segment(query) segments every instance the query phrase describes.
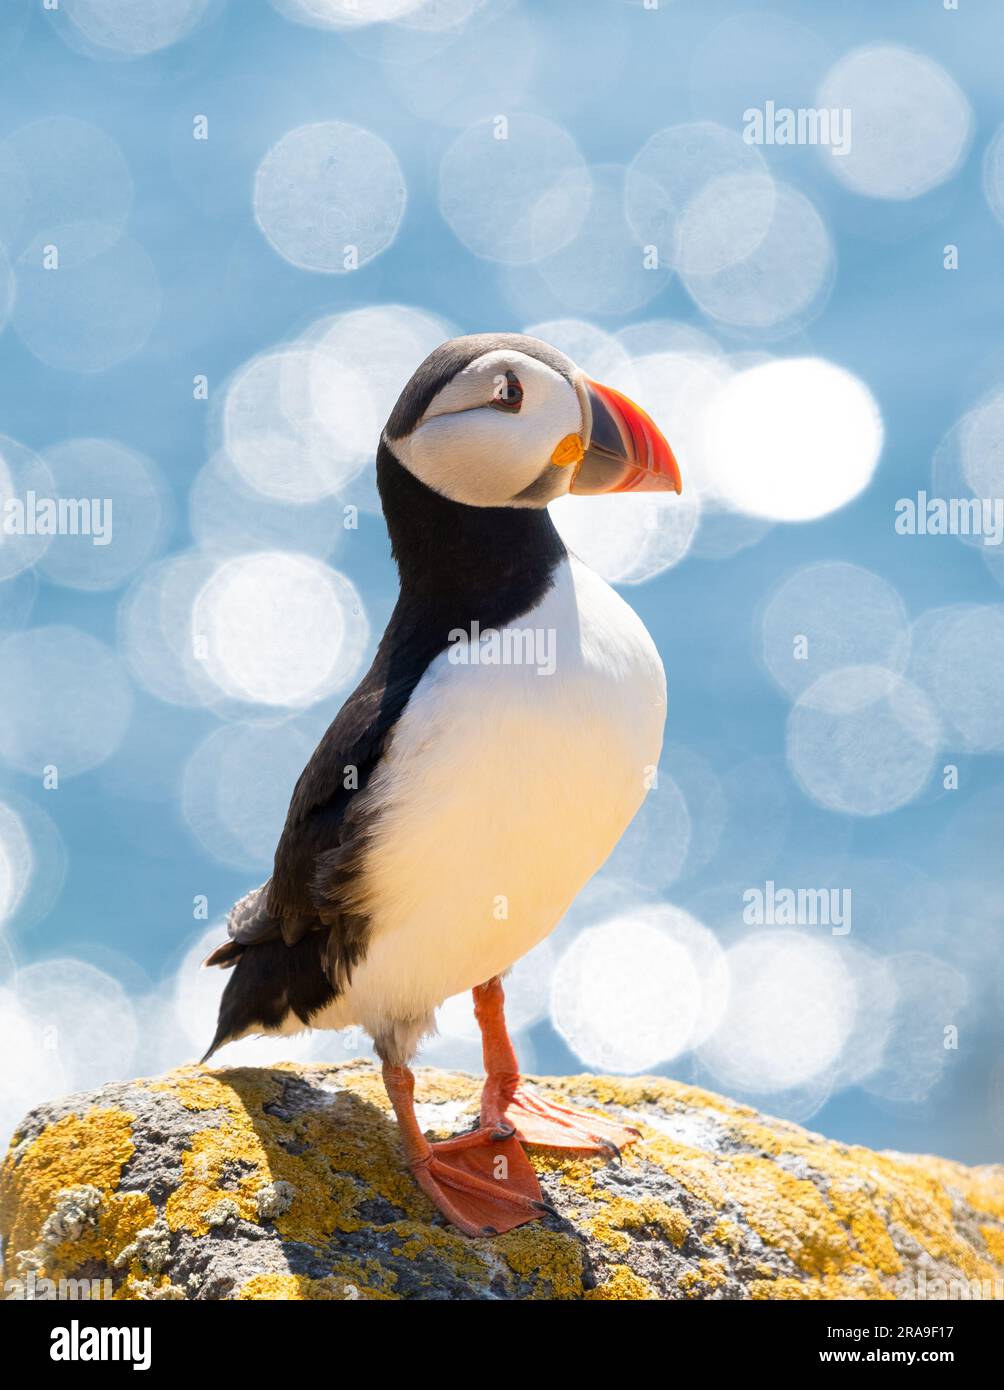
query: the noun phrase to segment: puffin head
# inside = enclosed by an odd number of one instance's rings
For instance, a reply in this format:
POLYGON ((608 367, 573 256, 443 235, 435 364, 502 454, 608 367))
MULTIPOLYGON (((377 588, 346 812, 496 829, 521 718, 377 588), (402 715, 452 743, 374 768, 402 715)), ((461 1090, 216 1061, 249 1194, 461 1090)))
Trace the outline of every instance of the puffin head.
POLYGON ((648 415, 621 393, 592 380, 560 351, 537 339, 519 334, 481 334, 456 338, 441 345, 426 358, 404 389, 385 427, 382 443, 408 472, 439 495, 473 507, 542 508, 562 494, 682 490, 679 470, 671 448, 648 415))

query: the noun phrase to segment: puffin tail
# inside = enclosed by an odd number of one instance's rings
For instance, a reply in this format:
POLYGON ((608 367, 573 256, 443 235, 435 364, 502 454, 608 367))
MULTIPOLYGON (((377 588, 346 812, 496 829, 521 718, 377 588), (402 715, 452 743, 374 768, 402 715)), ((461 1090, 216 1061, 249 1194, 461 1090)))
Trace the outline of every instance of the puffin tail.
POLYGON ((232 940, 221 945, 208 958, 206 963, 233 967, 221 999, 217 1027, 211 1044, 201 1059, 201 1065, 224 1043, 255 1033, 297 1033, 309 1027, 311 1018, 335 998, 335 990, 327 973, 325 951, 327 931, 314 929, 289 946, 281 935, 250 944, 232 940))
MULTIPOLYGON (((267 908, 269 882, 247 894, 232 907, 227 918, 228 939, 213 949, 203 962, 203 968, 216 967, 227 970, 236 966, 248 948, 278 939, 281 935, 281 924, 269 915, 267 908)), ((230 1037, 242 1036, 236 1029, 241 1017, 248 1010, 233 1006, 237 1002, 229 997, 235 994, 239 997, 241 991, 232 991, 229 983, 221 1002, 217 1031, 211 1044, 199 1063, 203 1063, 230 1037)))
POLYGON ((222 1024, 218 1023, 215 1035, 209 1047, 199 1060, 199 1066, 204 1065, 213 1054, 226 1040, 226 1035, 223 1029, 222 1024))
POLYGON ((215 948, 205 959, 202 963, 204 968, 218 966, 225 969, 233 967, 246 948, 243 944, 234 940, 228 940, 215 948))

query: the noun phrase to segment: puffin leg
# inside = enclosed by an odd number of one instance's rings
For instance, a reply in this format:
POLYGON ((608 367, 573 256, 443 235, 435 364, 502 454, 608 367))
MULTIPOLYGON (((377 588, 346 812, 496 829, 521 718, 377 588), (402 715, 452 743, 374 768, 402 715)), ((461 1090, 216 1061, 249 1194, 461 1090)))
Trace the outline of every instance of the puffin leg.
POLYGON ((423 1135, 414 1110, 414 1074, 405 1066, 383 1062, 383 1080, 396 1114, 407 1163, 420 1187, 444 1215, 463 1232, 472 1236, 501 1234, 553 1210, 544 1203, 537 1177, 521 1146, 509 1131, 502 1136, 485 1127, 447 1141, 432 1143, 423 1135))
POLYGON ((546 1099, 522 1080, 504 1016, 504 992, 499 976, 473 989, 475 1013, 482 1033, 484 1063, 487 1076, 482 1097, 481 1128, 495 1131, 514 1130, 516 1139, 535 1146, 617 1156, 621 1147, 639 1138, 639 1132, 605 1117, 563 1106, 546 1099))

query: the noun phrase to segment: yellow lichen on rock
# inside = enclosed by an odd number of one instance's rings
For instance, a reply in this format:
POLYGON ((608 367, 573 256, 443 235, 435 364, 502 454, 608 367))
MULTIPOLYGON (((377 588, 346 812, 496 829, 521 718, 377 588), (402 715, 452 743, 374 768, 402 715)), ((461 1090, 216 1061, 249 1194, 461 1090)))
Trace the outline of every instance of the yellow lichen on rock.
MULTIPOLYGON (((508 1233, 485 1252, 488 1257, 500 1260, 512 1276, 511 1287, 528 1289, 527 1297, 536 1300, 544 1299, 567 1300, 581 1298, 586 1264, 584 1253, 578 1241, 567 1234, 531 1226, 524 1226, 508 1233)), ((502 1275, 506 1282, 510 1282, 507 1275, 502 1275)))
POLYGON ((766 1159, 743 1155, 728 1159, 728 1190, 743 1210, 747 1222, 766 1244, 782 1250, 798 1268, 811 1275, 822 1275, 836 1272, 847 1265, 853 1250, 849 1229, 841 1223, 817 1186, 811 1180, 798 1178, 766 1159))
POLYGON ((895 1301, 896 1294, 880 1282, 877 1277, 865 1273, 854 1279, 843 1279, 837 1276, 827 1276, 822 1279, 806 1282, 795 1278, 783 1277, 772 1280, 753 1280, 750 1285, 750 1297, 755 1300, 788 1301, 836 1301, 845 1300, 868 1301, 895 1301))
MULTIPOLYGON (((262 1187, 277 1180, 288 1182, 296 1192, 288 1213, 275 1219, 276 1229, 290 1238, 313 1242, 337 1230, 350 1231, 367 1224, 354 1214, 362 1187, 417 1214, 427 1214, 432 1208, 403 1169, 388 1125, 386 1134, 375 1134, 368 1125, 363 1132, 347 1115, 339 1125, 325 1124, 314 1114, 305 1114, 297 1126, 296 1143, 303 1151, 293 1156, 281 1141, 285 1128, 269 1108, 280 1104, 283 1070, 242 1069, 218 1074, 184 1068, 150 1087, 174 1094, 188 1110, 226 1113, 226 1125, 212 1125, 197 1133, 184 1157, 185 1179, 168 1201, 167 1219, 173 1230, 183 1227, 200 1236, 210 1228, 206 1218, 221 1197, 221 1179, 228 1169, 245 1170, 233 1191, 227 1190, 244 1220, 257 1221, 256 1198, 262 1187)), ((372 1079, 363 1072, 365 1084, 372 1079)))
POLYGON ((742 1243, 742 1233, 737 1223, 721 1218, 704 1237, 706 1243, 723 1246, 733 1254, 737 1253, 742 1243))
POLYGON ((679 1285, 688 1298, 704 1298, 726 1284, 726 1272, 721 1262, 702 1258, 698 1267, 685 1272, 679 1279, 679 1285))
POLYGON ((587 1301, 661 1301, 661 1294, 647 1281, 635 1274, 626 1265, 614 1265, 602 1283, 585 1291, 582 1296, 587 1301))
MULTIPOLYGON (((0 1224, 6 1273, 101 1276, 118 1299, 397 1300, 450 1298, 617 1301, 660 1299, 874 1299, 965 1296, 1004 1297, 1004 1175, 1000 1169, 970 1169, 948 1160, 879 1153, 834 1142, 706 1092, 659 1078, 570 1077, 535 1081, 541 1089, 585 1108, 618 1115, 642 1133, 617 1164, 596 1157, 528 1150, 547 1200, 561 1214, 495 1238, 468 1239, 444 1222, 409 1175, 377 1068, 358 1063, 225 1069, 183 1068, 156 1080, 120 1084, 41 1108, 25 1121, 0 1174, 0 1224)), ((424 1125, 438 1138, 476 1120, 479 1080, 468 1075, 419 1071, 417 1096, 424 1125)))
POLYGON ((120 1250, 157 1217, 150 1199, 141 1192, 117 1192, 123 1169, 135 1152, 132 1136, 133 1115, 115 1109, 93 1108, 82 1115, 70 1114, 48 1126, 28 1144, 18 1163, 10 1152, 0 1173, 0 1232, 10 1231, 10 1243, 20 1256, 15 1273, 31 1269, 41 1277, 56 1278, 67 1275, 91 1260, 101 1260, 108 1250, 120 1250), (72 1224, 58 1220, 62 1196, 82 1192, 94 1193, 88 1209, 72 1224))
POLYGON ((979 1228, 985 1242, 989 1259, 993 1261, 999 1266, 1004 1267, 1004 1229, 986 1224, 982 1224, 979 1228))
POLYGON ((4 1230, 10 1230, 13 1241, 24 1240, 31 1229, 39 1228, 52 1209, 57 1196, 62 1190, 73 1187, 91 1186, 109 1194, 117 1187, 123 1167, 134 1152, 131 1129, 133 1117, 118 1110, 92 1109, 82 1116, 71 1114, 49 1126, 31 1142, 27 1156, 31 1162, 14 1163, 13 1151, 7 1155, 0 1179, 0 1221, 4 1230))
POLYGON ((288 1274, 256 1275, 242 1286, 235 1297, 242 1301, 394 1301, 394 1294, 362 1287, 351 1281, 332 1276, 317 1278, 288 1274))
POLYGON ((641 1233, 649 1233, 666 1240, 678 1248, 682 1244, 690 1230, 690 1222, 682 1212, 657 1199, 651 1198, 635 1199, 626 1196, 602 1199, 598 1214, 588 1222, 588 1228, 595 1237, 617 1253, 626 1254, 632 1246, 631 1236, 641 1233))

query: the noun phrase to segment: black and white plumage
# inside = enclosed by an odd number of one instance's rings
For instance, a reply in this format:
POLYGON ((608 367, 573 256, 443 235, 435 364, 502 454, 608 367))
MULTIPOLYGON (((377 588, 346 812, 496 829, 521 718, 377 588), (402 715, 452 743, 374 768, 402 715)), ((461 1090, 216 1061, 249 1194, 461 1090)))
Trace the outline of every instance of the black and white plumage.
POLYGON ((401 579, 401 595, 368 673, 337 715, 296 784, 270 881, 234 906, 228 940, 207 962, 235 967, 223 996, 217 1032, 209 1051, 244 1034, 363 1025, 389 1068, 404 1068, 446 997, 493 981, 550 932, 583 884, 600 868, 641 803, 660 753, 665 712, 665 678, 657 650, 636 614, 607 585, 567 552, 547 513, 547 501, 566 493, 680 487, 675 460, 650 420, 618 394, 589 381, 561 352, 522 335, 479 335, 446 342, 419 367, 388 420, 377 455, 377 483, 401 579), (465 664, 455 658, 458 633, 513 631, 538 630, 553 644, 553 670, 544 675, 533 662, 465 664))

